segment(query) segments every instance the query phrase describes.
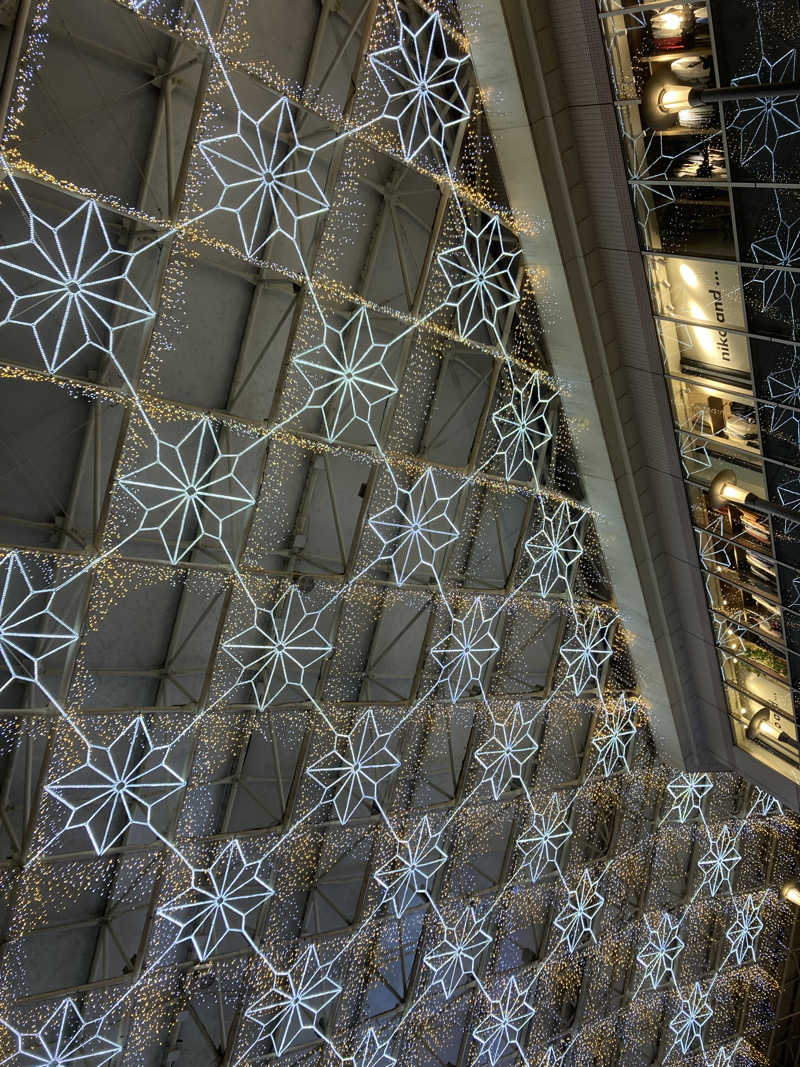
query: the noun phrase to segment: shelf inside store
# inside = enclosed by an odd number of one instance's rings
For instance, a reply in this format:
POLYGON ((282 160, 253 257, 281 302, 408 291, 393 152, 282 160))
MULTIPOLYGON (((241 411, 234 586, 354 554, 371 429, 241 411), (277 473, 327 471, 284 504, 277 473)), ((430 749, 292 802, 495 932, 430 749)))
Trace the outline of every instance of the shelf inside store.
POLYGON ((705 433, 701 431, 688 429, 675 424, 674 428, 682 438, 697 439, 721 452, 721 458, 733 453, 733 458, 742 457, 749 461, 748 466, 757 470, 763 470, 762 463, 753 464, 754 460, 759 461, 763 459, 757 434, 750 445, 744 445, 732 443, 731 439, 705 433))
POLYGON ((657 53, 636 57, 652 65, 658 63, 673 62, 678 59, 690 56, 705 57, 714 55, 709 43, 700 45, 695 45, 689 48, 671 52, 657 53))
POLYGON ((680 136, 687 137, 705 137, 721 133, 720 127, 684 127, 677 124, 658 131, 661 136, 669 136, 676 137, 680 136))
MULTIPOLYGON (((665 371, 665 377, 669 380, 673 380, 693 386, 700 385, 705 388, 709 388, 713 385, 726 393, 749 400, 753 398, 753 388, 744 384, 739 385, 734 382, 712 383, 708 377, 700 373, 692 374, 685 371, 681 373, 665 371)), ((709 328, 709 324, 705 322, 690 322, 686 320, 669 319, 665 316, 655 316, 663 321, 685 326, 690 329, 694 326, 701 328, 709 328)))

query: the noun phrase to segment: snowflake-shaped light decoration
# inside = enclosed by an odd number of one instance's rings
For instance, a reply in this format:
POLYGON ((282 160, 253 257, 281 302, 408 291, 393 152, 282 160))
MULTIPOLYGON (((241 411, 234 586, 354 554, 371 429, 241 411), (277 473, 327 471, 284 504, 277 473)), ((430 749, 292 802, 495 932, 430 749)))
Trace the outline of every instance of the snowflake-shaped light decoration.
POLYGON ((531 812, 529 824, 524 834, 517 839, 516 844, 522 855, 521 869, 527 873, 532 883, 536 883, 549 865, 559 869, 558 861, 560 851, 563 845, 572 835, 572 829, 569 822, 569 804, 556 794, 552 794, 541 811, 535 809, 531 812))
POLYGON ((721 539, 724 535, 724 520, 722 514, 708 522, 706 528, 699 532, 699 553, 702 564, 707 570, 714 572, 721 567, 730 569, 732 565, 732 560, 727 542, 721 539))
POLYGON ((675 1043, 683 1054, 687 1054, 695 1042, 702 1044, 703 1028, 713 1014, 713 1010, 709 1004, 707 995, 703 990, 700 984, 696 982, 687 996, 681 996, 679 1009, 668 1025, 675 1036, 675 1043))
POLYGON ((433 472, 429 467, 416 481, 409 491, 398 487, 393 505, 369 519, 369 525, 381 541, 381 559, 390 559, 397 584, 402 585, 424 567, 435 571, 439 556, 447 546, 458 538, 459 532, 449 515, 453 496, 440 495, 433 472))
POLYGON ((83 764, 46 787, 46 792, 69 808, 69 817, 64 829, 84 828, 96 853, 102 854, 119 841, 131 825, 144 825, 151 829, 153 810, 185 785, 184 779, 168 766, 169 745, 153 745, 144 719, 140 715, 131 723, 107 746, 90 744, 83 764))
POLYGON ((477 962, 480 956, 492 940, 472 908, 467 906, 453 926, 445 925, 441 939, 424 958, 424 963, 431 971, 431 984, 440 986, 445 999, 450 999, 464 980, 474 976, 477 962))
POLYGON ((190 941, 199 960, 205 960, 215 952, 229 934, 243 935, 250 942, 246 923, 275 892, 261 874, 262 860, 247 862, 238 840, 233 840, 224 847, 210 867, 192 869, 192 885, 158 910, 158 914, 178 928, 174 943, 190 941))
POLYGON ((73 999, 67 998, 59 1004, 37 1032, 31 1033, 21 1032, 5 1024, 15 1039, 17 1048, 2 1063, 11 1067, 102 1067, 116 1057, 122 1050, 122 1045, 103 1036, 100 1031, 103 1024, 103 1018, 86 1022, 73 999))
POLYGON ((800 523, 800 477, 795 476, 777 487, 777 492, 778 498, 781 504, 788 509, 798 511, 798 518, 797 522, 787 519, 783 519, 784 530, 786 534, 790 534, 800 523))
POLYGON ((375 430, 373 423, 374 409, 397 392, 397 387, 385 364, 390 344, 376 342, 368 309, 362 306, 355 311, 342 328, 337 328, 326 321, 323 325, 323 337, 320 343, 296 355, 292 361, 311 390, 304 406, 308 409, 318 409, 321 414, 325 438, 331 441, 338 440, 354 422, 365 425, 375 430))
POLYGON ((727 619, 714 615, 712 621, 714 627, 716 643, 720 650, 720 654, 723 664, 746 652, 746 647, 742 638, 742 632, 741 628, 727 619))
MULTIPOLYGON (((777 178, 776 150, 782 141, 796 136, 800 131, 800 95, 776 98, 767 96, 749 100, 738 100, 735 115, 727 123, 728 128, 738 130, 740 134, 740 157, 742 166, 748 166, 757 160, 766 162, 773 181, 777 178)), ((753 73, 743 75, 731 79, 731 86, 771 85, 796 81, 796 49, 791 49, 772 63, 762 54, 757 70, 753 73)))
POLYGON ((525 549, 531 561, 530 579, 537 594, 547 598, 554 590, 562 588, 569 590, 569 579, 571 572, 584 550, 581 538, 582 515, 574 510, 566 500, 560 501, 552 512, 541 498, 538 503, 539 516, 535 530, 525 543, 525 549))
POLYGON ((533 1058, 529 1056, 528 1061, 532 1067, 563 1067, 572 1061, 570 1054, 579 1036, 579 1031, 576 1031, 570 1039, 563 1037, 548 1046, 540 1055, 533 1058))
POLYGON ((439 15, 435 12, 414 32, 401 19, 398 44, 372 53, 368 58, 386 96, 380 118, 388 119, 395 124, 405 160, 412 160, 429 146, 442 163, 447 161, 446 136, 469 118, 469 108, 460 83, 468 56, 452 53, 439 15))
POLYGON ((343 1067, 396 1067, 397 1059, 389 1053, 390 1042, 380 1042, 373 1029, 369 1029, 362 1039, 354 1055, 343 1060, 343 1067))
POLYGON ((276 1055, 280 1056, 302 1038, 309 1039, 313 1035, 324 1037, 320 1027, 320 1015, 341 993, 342 987, 330 977, 331 966, 320 964, 317 948, 311 944, 287 971, 275 971, 271 988, 247 1010, 246 1015, 260 1027, 258 1042, 269 1040, 276 1055))
POLYGON ((676 982, 675 962, 685 946, 685 942, 680 936, 680 921, 665 912, 660 915, 656 921, 645 915, 645 923, 647 930, 647 939, 637 955, 637 961, 644 969, 643 982, 648 982, 653 989, 657 989, 667 977, 676 982))
POLYGON ((566 666, 567 678, 571 681, 575 694, 579 695, 590 686, 600 687, 600 678, 604 666, 613 653, 612 639, 617 620, 617 615, 607 620, 599 610, 594 609, 583 619, 576 618, 571 635, 561 646, 560 654, 566 666))
POLYGON ((439 834, 432 829, 428 816, 424 816, 408 839, 399 841, 395 853, 375 874, 375 879, 384 891, 384 901, 390 901, 396 917, 401 917, 417 896, 428 893, 431 881, 447 859, 447 855, 439 844, 439 834))
POLYGON ((320 629, 320 611, 307 609, 302 595, 296 585, 290 585, 270 608, 253 608, 253 621, 249 626, 224 642, 221 649, 238 665, 239 675, 236 684, 250 684, 260 711, 278 699, 286 690, 300 689, 309 699, 311 695, 305 675, 330 653, 332 646, 320 629))
POLYGON ((766 384, 769 398, 782 405, 800 409, 800 359, 795 354, 787 365, 771 370, 766 376, 766 384))
POLYGON ((431 649, 433 659, 440 669, 438 684, 447 684, 451 698, 454 703, 473 685, 480 685, 484 669, 499 650, 499 644, 491 631, 496 615, 485 616, 482 602, 476 599, 463 617, 453 617, 450 634, 431 649))
POLYGON ((602 717, 592 741, 593 745, 597 751, 596 764, 601 770, 607 778, 621 762, 627 772, 631 772, 628 756, 629 750, 638 728, 637 721, 639 710, 639 700, 630 700, 622 693, 611 708, 604 706, 602 717))
POLYGON ((741 902, 734 900, 734 918, 726 933, 726 937, 731 947, 731 952, 737 963, 740 967, 748 955, 756 962, 756 940, 764 925, 761 915, 762 902, 757 902, 752 895, 748 894, 741 902))
POLYGON ((361 717, 349 734, 337 735, 335 747, 307 770, 308 775, 326 790, 326 799, 332 800, 338 820, 345 825, 363 802, 376 802, 379 784, 394 773, 401 764, 386 743, 392 734, 378 730, 373 710, 369 709, 361 717))
POLYGON ((790 220, 785 217, 779 193, 774 191, 777 219, 774 232, 752 241, 750 249, 751 259, 760 266, 746 282, 746 287, 757 290, 762 308, 784 314, 794 329, 800 310, 797 294, 800 283, 797 273, 786 268, 800 264, 800 217, 790 220))
POLYGON ((649 227, 651 214, 675 202, 676 198, 674 187, 667 180, 681 162, 689 162, 689 158, 708 151, 710 136, 691 141, 679 151, 674 150, 672 143, 665 141, 662 132, 644 131, 632 135, 622 122, 620 128, 631 193, 638 225, 645 240, 650 238, 649 227))
POLYGON ((772 795, 756 787, 754 800, 750 814, 767 818, 773 815, 783 815, 783 808, 779 800, 772 795))
POLYGON ((710 468, 712 464, 705 441, 698 433, 702 433, 705 423, 706 409, 702 409, 694 413, 689 422, 689 432, 679 434, 679 449, 682 466, 686 475, 690 478, 699 472, 710 468))
POLYGON ((508 247, 498 217, 492 216, 478 232, 465 225, 461 243, 437 254, 437 262, 449 287, 444 305, 455 309, 457 332, 466 339, 485 328, 497 344, 501 343, 502 316, 518 303, 520 296, 515 277, 520 250, 508 247))
POLYGON ((137 253, 118 251, 113 245, 97 203, 93 200, 85 201, 57 226, 52 226, 31 211, 26 202, 21 201, 28 220, 27 240, 0 246, 0 284, 5 310, 0 326, 10 324, 30 328, 47 371, 54 374, 76 357, 89 350, 111 355, 116 333, 153 318, 154 310, 130 278, 137 253))
POLYGON ((15 681, 37 683, 52 657, 67 648, 78 640, 78 633, 59 616, 54 609, 55 590, 36 588, 21 556, 16 552, 6 555, 0 562, 0 693, 15 681))
POLYGON ((513 381, 510 399, 493 413, 492 422, 498 437, 498 442, 494 455, 495 459, 502 457, 505 477, 509 480, 521 477, 521 473, 530 472, 527 479, 536 478, 536 457, 552 438, 552 430, 550 420, 550 407, 558 394, 547 386, 539 375, 531 375, 520 385, 513 381))
POLYGON ((329 201, 313 172, 316 150, 299 142, 289 99, 282 97, 258 119, 238 108, 236 132, 204 140, 199 143, 200 151, 222 187, 216 208, 235 214, 243 249, 248 256, 258 256, 278 233, 297 244, 301 222, 328 211, 329 201))
POLYGON ((792 578, 790 590, 784 602, 784 606, 790 609, 795 609, 800 608, 800 575, 792 578))
POLYGON ((120 477, 119 485, 144 511, 138 531, 157 531, 170 562, 176 564, 187 557, 205 536, 227 551, 226 534, 232 519, 254 507, 255 498, 236 473, 239 463, 257 442, 239 452, 227 453, 222 451, 211 421, 201 417, 176 445, 156 436, 156 460, 120 477))
POLYGON ((671 808, 667 812, 664 818, 670 818, 674 812, 680 823, 685 823, 693 816, 698 817, 702 815, 702 803, 705 796, 713 787, 711 779, 708 774, 701 772, 680 772, 667 786, 667 790, 673 801, 671 808))
POLYGON ((474 1038, 478 1045, 478 1061, 487 1061, 494 1067, 510 1049, 514 1048, 520 1055, 524 1055, 524 1032, 533 1017, 535 1009, 532 1002, 531 986, 521 988, 516 976, 512 976, 506 983, 499 997, 489 999, 489 1010, 474 1032, 474 1038))
POLYGON ((703 871, 703 880, 702 885, 708 885, 711 895, 715 897, 723 886, 727 886, 728 892, 732 892, 732 874, 741 857, 737 847, 737 839, 727 826, 723 826, 716 835, 709 835, 709 844, 707 852, 702 856, 698 863, 699 868, 703 871))
POLYGON ((561 941, 565 943, 569 953, 573 953, 585 935, 589 934, 593 942, 597 940, 592 926, 594 920, 606 901, 599 891, 600 876, 593 878, 588 870, 584 870, 575 888, 568 889, 565 904, 553 922, 561 934, 561 941))
POLYGON ((722 1046, 718 1047, 714 1054, 710 1059, 708 1053, 706 1053, 705 1060, 707 1067, 732 1067, 741 1039, 738 1039, 733 1045, 728 1047, 722 1046))
POLYGON ((784 438, 788 438, 795 447, 800 447, 800 410, 771 403, 762 402, 757 405, 760 416, 767 424, 767 428, 770 433, 782 435, 784 438))
POLYGON ((516 702, 510 717, 504 722, 494 721, 493 733, 477 750, 475 754, 476 760, 484 770, 483 781, 490 783, 495 801, 507 789, 512 779, 522 779, 526 765, 535 754, 539 746, 533 735, 534 720, 525 713, 521 702, 516 702))

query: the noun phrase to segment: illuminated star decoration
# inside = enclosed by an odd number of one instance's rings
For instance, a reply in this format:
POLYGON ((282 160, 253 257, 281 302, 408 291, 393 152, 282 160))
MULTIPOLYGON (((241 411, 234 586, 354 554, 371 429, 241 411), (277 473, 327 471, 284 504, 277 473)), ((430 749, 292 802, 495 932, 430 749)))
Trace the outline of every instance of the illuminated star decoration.
MULTIPOLYGON (((777 487, 777 492, 780 503, 785 507, 800 512, 800 477, 795 476, 777 487)), ((800 523, 800 513, 797 522, 787 519, 783 519, 784 531, 787 534, 791 533, 800 523)))
POLYGON ((223 643, 222 650, 239 666, 239 676, 235 685, 247 684, 251 687, 259 709, 264 710, 268 704, 275 701, 288 689, 299 688, 309 699, 311 694, 306 683, 306 673, 330 653, 332 646, 320 630, 320 611, 306 610, 304 598, 293 583, 270 608, 253 608, 253 623, 223 643))
MULTIPOLYGON (((762 420, 767 420, 769 433, 778 434, 786 438, 796 447, 800 447, 800 409, 764 402, 760 402, 757 407, 762 420)), ((767 386, 770 387, 769 374, 767 380, 767 386)))
POLYGON ((560 587, 569 591, 569 580, 571 572, 583 553, 581 537, 582 515, 574 511, 566 500, 559 502, 550 513, 543 500, 538 500, 539 517, 535 531, 525 543, 525 549, 531 561, 530 577, 537 595, 548 597, 560 587))
POLYGON ((55 591, 51 589, 39 589, 35 587, 21 557, 16 552, 6 555, 0 562, 0 693, 15 681, 37 683, 50 658, 78 640, 78 633, 55 613, 53 606, 55 591))
POLYGON ((712 619, 715 633, 716 643, 720 651, 721 658, 724 664, 747 651, 741 635, 742 631, 733 623, 728 620, 715 615, 712 619))
POLYGON ((703 880, 702 885, 708 885, 711 895, 715 896, 723 886, 727 886, 728 891, 732 892, 731 880, 733 872, 741 857, 737 849, 736 839, 727 826, 723 826, 716 836, 710 835, 708 851, 701 858, 698 863, 699 868, 703 871, 703 880))
POLYGON ((732 922, 726 933, 726 937, 731 946, 731 952, 737 963, 740 967, 748 955, 756 962, 756 940, 764 925, 761 915, 761 903, 756 902, 750 893, 741 903, 735 900, 733 902, 735 914, 732 922))
POLYGON ((527 717, 521 703, 517 701, 509 719, 504 722, 494 721, 492 734, 476 751, 475 758, 484 770, 483 781, 490 783, 494 799, 497 800, 514 778, 521 779, 524 773, 525 766, 537 751, 539 746, 533 736, 534 719, 527 717))
POLYGON ((439 14, 434 13, 414 32, 400 19, 398 44, 370 54, 369 60, 386 97, 380 117, 394 122, 400 140, 404 159, 411 160, 429 146, 439 161, 446 163, 447 151, 446 140, 447 132, 469 119, 469 108, 459 81, 468 56, 451 53, 439 14))
POLYGON ((38 1031, 34 1033, 20 1032, 5 1024, 16 1040, 17 1050, 1 1063, 16 1067, 102 1067, 122 1052, 122 1046, 100 1034, 103 1019, 86 1022, 72 998, 67 998, 61 1002, 38 1031))
POLYGON ((732 562, 728 547, 727 542, 719 539, 724 533, 724 517, 720 515, 708 522, 705 530, 699 532, 699 553, 701 561, 706 569, 713 572, 721 567, 731 568, 732 562))
POLYGON ((120 331, 151 319, 155 312, 130 277, 137 253, 118 251, 112 244, 97 203, 92 200, 85 201, 57 226, 52 226, 33 213, 23 199, 23 208, 28 218, 29 234, 25 241, 0 246, 0 290, 6 309, 0 325, 12 324, 30 328, 47 371, 54 374, 86 350, 111 354, 115 335, 120 331))
POLYGON ((664 141, 662 135, 654 132, 643 132, 633 135, 627 131, 623 125, 621 129, 625 161, 629 176, 629 186, 634 203, 634 213, 643 236, 648 239, 650 215, 675 201, 674 187, 665 183, 670 170, 675 164, 677 156, 664 151, 664 141))
POLYGON ((375 880, 384 890, 384 901, 390 901, 395 915, 400 918, 418 895, 427 893, 431 880, 447 860, 447 855, 439 845, 439 835, 432 830, 428 816, 423 816, 408 840, 399 840, 394 856, 375 873, 375 880))
POLYGON ((602 768, 604 776, 609 777, 620 762, 624 765, 625 771, 630 772, 628 755, 631 743, 637 732, 637 719, 639 704, 637 700, 628 700, 623 693, 615 703, 613 709, 604 708, 602 720, 598 726, 592 742, 597 751, 596 766, 602 768))
POLYGON ((767 818, 773 815, 783 815, 783 809, 781 803, 772 795, 756 787, 755 790, 755 800, 750 814, 752 814, 767 818))
POLYGON ((716 1051, 713 1058, 709 1058, 709 1054, 706 1053, 705 1061, 708 1067, 732 1067, 741 1039, 737 1039, 733 1046, 728 1047, 720 1046, 716 1051))
POLYGON ((445 926, 442 938, 424 958, 424 963, 432 971, 431 984, 441 986, 444 997, 449 1000, 464 980, 473 977, 478 958, 492 940, 491 936, 484 930, 481 921, 477 919, 472 908, 467 907, 461 914, 454 926, 445 926))
POLYGON ((712 464, 705 441, 697 433, 702 433, 705 423, 705 409, 701 409, 691 417, 689 425, 689 433, 680 433, 679 438, 679 450, 684 471, 687 477, 691 477, 701 471, 710 468, 712 464))
POLYGON ((46 792, 70 809, 65 831, 79 826, 87 832, 96 854, 102 854, 119 841, 131 825, 141 825, 154 829, 151 820, 153 809, 185 786, 185 780, 167 765, 169 746, 154 746, 144 720, 140 715, 131 723, 107 746, 90 744, 83 764, 46 787, 46 792))
POLYGON ((402 585, 424 567, 435 570, 439 554, 460 535, 449 514, 452 496, 440 496, 432 470, 428 467, 409 490, 397 488, 394 504, 369 519, 369 525, 382 543, 380 559, 390 559, 397 584, 402 585))
POLYGON ((564 1067, 573 1060, 570 1054, 581 1032, 576 1031, 570 1039, 563 1037, 547 1047, 542 1054, 535 1059, 527 1061, 534 1067, 564 1067))
POLYGON ((203 539, 208 538, 227 550, 225 535, 232 519, 253 507, 256 499, 235 473, 242 458, 258 441, 237 453, 223 453, 210 419, 200 418, 176 446, 156 436, 156 460, 120 477, 119 485, 144 511, 137 531, 157 531, 170 563, 175 564, 186 558, 203 539))
POLYGON ((502 314, 516 305, 520 297, 515 278, 519 250, 508 248, 498 217, 492 216, 478 232, 465 225, 462 243, 437 254, 437 262, 450 289, 443 304, 455 310, 458 334, 468 338, 485 328, 497 344, 501 343, 502 314))
POLYGON ((561 940, 565 943, 569 953, 573 953, 582 939, 588 933, 593 941, 597 941, 593 928, 593 921, 605 902, 599 891, 599 877, 593 879, 588 870, 584 870, 575 888, 568 889, 566 902, 554 921, 554 925, 561 933, 561 940))
POLYGON ((787 366, 768 371, 766 382, 770 400, 774 400, 781 404, 786 404, 788 408, 800 408, 800 359, 794 354, 787 366))
POLYGON ((644 969, 643 982, 648 982, 653 989, 658 988, 668 976, 672 981, 676 981, 674 966, 677 959, 686 944, 679 935, 680 922, 665 912, 655 921, 651 922, 650 917, 644 916, 647 930, 647 940, 637 955, 637 961, 644 969))
POLYGON ((447 684, 452 701, 456 702, 473 684, 480 686, 483 670, 499 650, 499 644, 491 631, 496 615, 485 616, 482 603, 476 599, 464 616, 452 618, 451 633, 431 649, 431 656, 440 669, 438 684, 447 684))
POLYGON ((561 800, 557 794, 553 794, 541 811, 533 809, 526 832, 517 839, 516 844, 522 854, 521 868, 526 872, 532 883, 536 883, 547 867, 552 865, 558 869, 558 858, 562 845, 572 836, 572 829, 569 823, 569 805, 561 800))
POLYGON ((520 1055, 524 1055, 523 1033, 533 1017, 535 1008, 530 1001, 531 991, 530 987, 521 989, 516 976, 512 976, 506 983, 501 995, 496 998, 489 998, 489 1012, 475 1029, 474 1037, 479 1046, 478 1059, 485 1058, 494 1067, 510 1048, 514 1047, 520 1055))
POLYGON ((669 818, 674 811, 679 822, 684 823, 693 815, 702 816, 702 800, 712 788, 712 782, 708 774, 700 772, 681 772, 667 785, 667 790, 673 800, 673 804, 664 817, 669 818))
POLYGON ((332 800, 338 820, 345 825, 363 802, 376 802, 378 785, 397 770, 401 763, 385 743, 391 735, 378 730, 373 710, 369 709, 362 716, 349 734, 337 736, 336 747, 307 769, 309 776, 326 790, 326 799, 332 800))
POLYGON ((288 971, 275 971, 271 989, 247 1010, 246 1015, 260 1027, 258 1042, 269 1039, 275 1053, 280 1056, 302 1038, 308 1038, 314 1035, 323 1036, 319 1024, 319 1016, 341 993, 342 987, 330 977, 330 965, 321 965, 316 947, 312 945, 307 948, 288 971))
POLYGON ((502 457, 505 476, 509 480, 526 476, 525 480, 536 480, 536 460, 539 452, 552 438, 552 430, 549 417, 550 406, 558 395, 545 384, 539 376, 532 375, 520 386, 513 382, 511 398, 493 413, 492 422, 499 439, 494 455, 498 458, 502 457))
POLYGON ((320 409, 325 437, 330 441, 338 440, 353 423, 364 424, 372 429, 373 409, 398 392, 397 388, 384 363, 390 344, 376 342, 367 309, 362 306, 356 310, 340 330, 325 321, 321 343, 298 354, 293 361, 311 391, 305 403, 306 409, 320 409))
MULTIPOLYGON (((751 100, 737 101, 735 116, 727 122, 727 129, 737 129, 740 133, 740 158, 742 166, 748 166, 757 160, 766 162, 773 182, 777 177, 776 149, 784 139, 795 137, 800 131, 800 95, 779 98, 762 97, 751 100)), ((731 78, 731 86, 772 85, 796 81, 796 49, 791 49, 772 63, 762 54, 757 70, 753 73, 731 78)))
POLYGON ((794 271, 785 269, 800 264, 800 218, 788 219, 784 217, 782 200, 776 189, 774 193, 777 218, 774 232, 753 241, 750 248, 751 260, 760 265, 745 283, 745 287, 758 290, 760 305, 766 310, 772 310, 786 316, 794 331, 800 308, 797 297, 800 280, 794 271))
POLYGON ((586 688, 592 685, 599 688, 601 671, 613 652, 611 637, 617 621, 617 615, 606 621, 600 612, 595 609, 584 619, 576 619, 571 636, 561 647, 560 654, 566 665, 567 675, 571 682, 576 695, 580 695, 586 688))
POLYGON ((192 886, 157 910, 159 915, 178 927, 175 943, 190 941, 199 960, 204 961, 216 951, 229 934, 242 935, 252 944, 246 923, 275 892, 261 875, 262 860, 250 862, 246 860, 238 840, 233 840, 223 848, 209 868, 192 869, 192 886))
POLYGON ((363 1037, 354 1056, 342 1060, 344 1067, 396 1067, 397 1059, 389 1054, 389 1042, 381 1043, 371 1028, 363 1037))
POLYGON ((707 996, 696 981, 687 997, 681 997, 679 1010, 669 1023, 670 1028, 675 1036, 675 1042, 685 1055, 696 1041, 702 1043, 702 1036, 704 1025, 713 1016, 713 1011, 708 1002, 707 996))
POLYGON ((288 98, 282 97, 259 118, 254 118, 238 108, 236 132, 201 141, 199 145, 200 151, 222 187, 217 205, 218 209, 235 214, 243 249, 248 256, 258 256, 277 234, 282 234, 297 245, 300 222, 328 211, 329 203, 313 171, 316 151, 299 142, 288 98))

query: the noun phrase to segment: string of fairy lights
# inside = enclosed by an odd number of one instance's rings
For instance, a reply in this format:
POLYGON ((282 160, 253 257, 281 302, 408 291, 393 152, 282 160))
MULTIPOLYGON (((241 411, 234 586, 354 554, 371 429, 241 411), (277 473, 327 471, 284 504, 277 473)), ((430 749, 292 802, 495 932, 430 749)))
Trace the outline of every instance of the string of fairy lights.
MULTIPOLYGON (((295 94, 285 91, 259 115, 247 110, 236 78, 255 73, 196 5, 194 29, 181 29, 211 56, 210 112, 219 126, 220 93, 237 118, 224 132, 199 133, 182 215, 132 252, 116 248, 101 209, 115 204, 83 189, 78 206, 55 225, 35 213, 20 181, 30 175, 65 186, 5 148, 5 188, 26 218, 27 238, 0 248, 0 282, 9 296, 4 324, 30 330, 42 368, 3 372, 103 396, 103 388, 68 377, 69 365, 90 352, 107 360, 122 384, 112 395, 130 414, 130 436, 116 477, 105 539, 92 554, 62 553, 67 574, 42 583, 42 553, 9 551, 0 562, 0 654, 5 688, 21 682, 37 689, 62 721, 71 768, 45 784, 51 835, 39 833, 23 861, 23 883, 39 898, 42 873, 65 833, 84 833, 102 883, 115 848, 134 830, 175 861, 159 873, 159 899, 146 962, 121 991, 106 992, 94 1015, 67 996, 32 1025, 10 1005, 4 1021, 9 1063, 133 1063, 146 1033, 159 1033, 180 972, 190 984, 232 942, 245 945, 245 970, 233 970, 231 995, 244 997, 229 1064, 237 1066, 319 1050, 318 1063, 393 1067, 450 1027, 467 1032, 468 1063, 566 1064, 604 1044, 609 1017, 591 1017, 565 1036, 539 1021, 554 988, 571 989, 587 957, 618 953, 619 926, 602 920, 645 872, 652 851, 691 836, 699 851, 697 884, 676 905, 643 911, 627 932, 639 980, 624 1010, 667 1011, 664 1063, 695 1053, 719 1067, 752 1050, 732 1027, 708 1037, 723 992, 757 964, 759 943, 779 939, 786 912, 772 883, 743 893, 733 881, 755 824, 782 837, 789 821, 776 801, 757 790, 737 815, 709 816, 710 775, 670 773, 653 759, 645 706, 624 666, 627 640, 617 609, 576 591, 575 571, 591 545, 586 507, 544 481, 545 458, 560 434, 559 385, 511 336, 510 325, 536 275, 523 269, 514 236, 530 223, 491 209, 491 197, 460 180, 452 154, 472 115, 467 38, 430 4, 417 25, 394 2, 380 5, 363 69, 374 79, 376 106, 314 145, 305 142, 295 94), (292 349, 283 406, 267 424, 195 411, 139 387, 118 352, 126 331, 153 324, 157 311, 135 279, 137 260, 177 238, 186 252, 197 242, 300 281, 315 326, 292 349), (75 655, 83 634, 56 606, 90 577, 107 586, 105 609, 138 583, 149 566, 151 582, 189 573, 226 591, 228 605, 210 683, 189 713, 160 716, 157 728, 144 710, 111 737, 76 698, 87 683, 79 676, 63 698, 47 678, 53 659, 75 655), (305 224, 333 210, 320 162, 363 141, 436 178, 450 208, 429 300, 405 315, 355 296, 327 262, 311 263, 304 247, 305 224), (244 544, 253 529, 269 446, 280 444, 326 455, 359 456, 381 480, 363 527, 362 548, 338 582, 318 582, 312 592, 251 563, 244 544), (252 728, 293 697, 321 739, 306 765, 300 800, 268 844, 235 834, 203 850, 204 818, 189 799, 189 774, 179 771, 179 752, 240 743, 225 709, 242 706, 252 728), (490 354, 501 399, 486 422, 489 442, 466 471, 454 471, 387 445, 385 427, 406 384, 394 369, 399 352, 420 334, 490 354), (387 593, 434 601, 427 660, 411 699, 356 710, 318 697, 317 681, 341 637, 332 623, 359 601, 376 612, 387 593), (371 885, 359 920, 338 941, 286 940, 280 921, 292 913, 291 886, 274 875, 290 855, 298 878, 320 856, 320 834, 360 832, 368 809, 374 850, 371 885), (516 494, 532 503, 522 565, 509 587, 478 596, 446 581, 446 561, 461 543, 475 541, 478 522, 467 503, 475 489, 516 494), (425 811, 399 783, 420 767, 402 744, 411 721, 430 720, 432 733, 462 708, 480 727, 470 782, 443 811, 425 811), (559 666, 547 695, 535 701, 495 695, 490 682, 508 648, 507 620, 527 612, 539 623, 560 619, 559 666), (423 980, 396 1016, 373 1023, 361 1007, 386 920, 424 926, 423 980), (666 788, 673 806, 602 860, 569 864, 581 822, 618 808, 626 790, 666 788), (439 894, 444 879, 459 882, 450 860, 509 819, 517 827, 511 863, 492 894, 439 894), (555 719, 565 740, 573 723, 591 723, 582 772, 567 790, 547 781, 544 726, 555 719), (554 934, 542 955, 516 964, 490 956, 499 932, 527 923, 546 897, 554 934), (693 961, 690 930, 708 910, 725 918, 724 949, 713 969, 693 961), (160 566, 125 554, 143 542, 156 545, 160 566), (279 241, 296 257, 291 270, 266 258, 279 241), (397 328, 387 342, 378 317, 390 317, 397 328), (232 227, 233 238, 215 236, 220 219, 232 227), (200 206, 210 180, 216 202, 200 206)), ((171 308, 179 306, 180 269, 163 286, 157 337, 168 336, 171 308)), ((20 129, 35 70, 23 64, 10 133, 20 129)), ((47 3, 32 17, 32 55, 45 39, 47 3)), ((8 955, 19 957, 32 918, 22 919, 8 955)), ((139 17, 156 20, 155 3, 128 3, 139 17)))

